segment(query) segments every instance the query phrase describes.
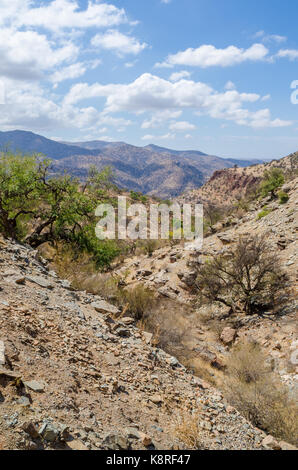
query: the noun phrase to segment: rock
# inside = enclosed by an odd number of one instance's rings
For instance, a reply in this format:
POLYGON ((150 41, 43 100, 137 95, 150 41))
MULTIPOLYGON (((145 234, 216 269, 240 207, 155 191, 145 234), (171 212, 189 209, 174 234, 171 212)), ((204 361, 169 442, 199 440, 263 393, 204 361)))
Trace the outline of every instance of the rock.
POLYGON ((102 313, 109 313, 115 315, 119 313, 119 309, 116 307, 103 300, 102 301, 94 302, 91 305, 97 312, 102 313))
POLYGON ((108 434, 105 438, 103 442, 103 445, 109 450, 126 450, 130 449, 130 444, 127 438, 124 437, 118 434, 108 434))
POLYGON ((153 334, 148 332, 144 332, 146 331, 142 332, 142 335, 146 343, 149 344, 151 343, 153 336, 153 334))
POLYGON ((279 443, 279 447, 280 445, 281 450, 290 451, 297 451, 297 448, 294 446, 284 441, 280 441, 279 443))
POLYGON ((24 382, 24 385, 31 390, 37 392, 43 392, 45 388, 45 384, 37 381, 35 380, 31 380, 33 381, 28 381, 24 382))
POLYGON ((237 334, 237 331, 234 329, 229 327, 225 327, 227 328, 224 328, 220 336, 221 341, 225 344, 228 345, 232 343, 234 341, 237 334))
POLYGON ((26 422, 24 422, 22 426, 21 425, 22 430, 26 433, 32 438, 38 438, 39 436, 38 430, 36 428, 34 424, 30 421, 26 422))
POLYGON ((233 240, 228 234, 224 233, 218 233, 217 236, 223 244, 230 244, 233 240))
POLYGON ((8 370, 1 368, 0 369, 0 376, 3 375, 10 378, 15 379, 19 379, 21 378, 21 374, 20 372, 16 372, 8 370))
POLYGON ((281 448, 280 446, 273 436, 269 435, 263 439, 262 444, 265 447, 270 448, 276 450, 280 450, 281 448))
POLYGON ((118 328, 116 331, 117 335, 121 337, 126 338, 131 336, 131 334, 129 330, 125 328, 118 328))
POLYGON ((54 442, 58 439, 60 432, 60 431, 55 425, 50 422, 46 421, 45 420, 42 426, 39 431, 39 433, 44 439, 45 440, 49 442, 54 442))
POLYGON ((130 325, 134 323, 136 321, 131 317, 124 317, 122 318, 121 319, 121 323, 125 324, 126 325, 130 325))
POLYGON ((26 280, 27 280, 40 286, 40 287, 52 290, 54 287, 54 285, 46 279, 38 276, 26 276, 26 280))
POLYGON ((152 443, 152 439, 146 434, 142 432, 139 432, 139 438, 143 445, 146 447, 150 446, 152 443))
POLYGON ((71 450, 78 451, 87 451, 89 450, 80 440, 76 439, 69 441, 66 442, 67 448, 68 446, 71 450))
POLYGON ((159 395, 152 395, 154 396, 150 397, 150 401, 155 404, 161 404, 163 401, 162 397, 159 395))
POLYGON ((5 356, 5 345, 3 341, 1 339, 0 342, 0 366, 6 365, 5 364, 6 361, 5 356))
POLYGON ((30 406, 30 401, 28 397, 24 396, 20 397, 17 401, 17 403, 25 407, 30 406))

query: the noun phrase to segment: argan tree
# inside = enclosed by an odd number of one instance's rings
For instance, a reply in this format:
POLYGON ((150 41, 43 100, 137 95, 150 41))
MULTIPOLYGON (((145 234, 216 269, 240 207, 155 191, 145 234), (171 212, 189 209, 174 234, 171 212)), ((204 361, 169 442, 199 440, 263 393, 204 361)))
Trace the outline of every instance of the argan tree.
POLYGON ((227 253, 216 256, 212 256, 199 270, 197 278, 196 285, 200 293, 201 299, 205 298, 209 302, 218 302, 228 307, 231 313, 240 310, 244 311, 248 314, 261 313, 274 306, 283 291, 285 276, 281 271, 276 254, 272 253, 264 237, 253 236, 240 238, 234 249, 232 249, 227 253))
POLYGON ((59 242, 68 243, 82 251, 86 251, 92 254, 97 264, 101 266, 108 265, 118 252, 117 248, 113 242, 104 242, 97 239, 95 233, 95 209, 99 203, 105 201, 107 197, 106 190, 110 182, 110 170, 107 169, 100 173, 92 167, 84 186, 77 180, 68 175, 57 177, 51 176, 51 162, 40 157, 5 154, 0 155, 0 231, 6 236, 26 242, 35 248, 46 242, 59 242))

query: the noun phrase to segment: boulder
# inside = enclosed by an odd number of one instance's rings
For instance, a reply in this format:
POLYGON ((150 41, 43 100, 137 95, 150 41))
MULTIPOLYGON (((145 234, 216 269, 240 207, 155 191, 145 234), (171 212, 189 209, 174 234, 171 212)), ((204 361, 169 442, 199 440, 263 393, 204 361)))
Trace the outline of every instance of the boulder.
POLYGON ((35 392, 43 392, 45 388, 45 384, 43 382, 39 382, 35 380, 31 380, 33 381, 25 381, 24 384, 26 387, 35 392))
POLYGON ((224 328, 220 336, 221 341, 225 344, 227 345, 231 344, 235 340, 237 333, 238 332, 234 329, 230 327, 225 327, 227 328, 224 328))
POLYGON ((112 305, 107 302, 103 300, 97 302, 93 302, 91 305, 97 312, 102 313, 107 313, 115 315, 119 313, 119 309, 113 305, 112 305))

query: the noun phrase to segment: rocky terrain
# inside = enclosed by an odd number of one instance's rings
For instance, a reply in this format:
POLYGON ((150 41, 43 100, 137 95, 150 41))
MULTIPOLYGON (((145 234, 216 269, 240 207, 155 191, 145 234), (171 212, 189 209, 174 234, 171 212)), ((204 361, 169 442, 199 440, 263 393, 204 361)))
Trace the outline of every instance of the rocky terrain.
POLYGON ((274 160, 268 163, 251 165, 243 168, 236 165, 234 168, 229 168, 215 171, 209 180, 201 187, 188 192, 186 191, 177 199, 181 202, 186 202, 210 204, 218 206, 230 206, 251 193, 254 193, 263 176, 265 170, 269 170, 274 167, 281 168, 285 174, 290 171, 297 169, 298 151, 280 160, 274 160))
POLYGON ((177 151, 151 145, 144 147, 138 147, 121 142, 112 143, 101 141, 70 143, 57 142, 31 132, 21 131, 13 131, 9 132, 0 132, 0 151, 8 149, 12 151, 19 151, 23 153, 40 153, 53 160, 53 171, 59 175, 66 170, 70 174, 83 180, 87 176, 90 165, 95 165, 99 170, 109 165, 114 171, 114 182, 121 187, 166 199, 170 197, 178 196, 182 192, 201 186, 212 175, 215 170, 232 167, 236 164, 240 166, 246 166, 254 163, 253 161, 228 159, 210 155, 197 151, 177 151))
MULTIPOLYGON (((218 449, 223 450, 294 449, 292 445, 274 438, 255 427, 227 402, 223 394, 225 364, 233 346, 246 339, 252 339, 260 344, 271 365, 295 399, 297 395, 297 319, 295 299, 297 288, 297 177, 284 184, 282 189, 290 198, 284 205, 270 198, 253 201, 243 215, 229 216, 212 227, 207 234, 201 252, 187 252, 182 243, 164 246, 149 255, 131 256, 115 267, 112 274, 127 289, 141 284, 150 288, 158 303, 150 328, 137 322, 99 294, 94 295, 82 290, 74 290, 68 280, 60 279, 49 262, 33 249, 9 239, 0 238, 0 449, 68 449, 72 450, 107 449, 218 449), (285 292, 285 302, 277 314, 267 311, 260 315, 246 315, 240 312, 213 327, 209 321, 218 306, 206 309, 196 304, 197 293, 193 290, 197 267, 211 255, 223 253, 233 247, 242 234, 266 234, 269 244, 288 276, 285 292), (155 337, 159 334, 172 337, 164 347, 156 347, 155 337), (195 443, 186 442, 182 427, 190 433, 195 419, 195 443)), ((282 164, 290 164, 289 157, 282 164)))
MULTIPOLYGON (((217 340, 218 333, 201 323, 200 316, 201 311, 194 307, 197 294, 192 291, 196 275, 196 267, 202 263, 212 254, 220 254, 231 248, 241 236, 248 234, 266 235, 272 250, 280 260, 282 267, 289 277, 289 285, 284 287, 290 292, 284 311, 277 317, 267 311, 264 316, 253 315, 248 317, 244 315, 233 319, 237 327, 235 334, 238 341, 246 337, 256 339, 262 345, 268 356, 272 359, 284 382, 290 386, 295 395, 298 391, 297 368, 289 365, 290 357, 297 348, 297 315, 295 297, 297 290, 297 240, 298 220, 297 215, 298 193, 298 177, 281 188, 289 194, 289 201, 282 205, 276 200, 255 201, 247 212, 240 218, 229 217, 215 225, 205 238, 202 251, 197 254, 185 250, 183 245, 176 245, 172 247, 164 247, 155 251, 152 257, 140 256, 127 260, 117 273, 123 279, 127 286, 133 286, 140 283, 157 292, 159 297, 166 298, 183 306, 191 306, 190 310, 181 307, 174 321, 176 325, 180 322, 188 332, 186 341, 191 350, 196 352, 195 357, 200 356, 208 362, 224 361, 229 349, 217 340), (257 217, 266 205, 266 216, 259 218, 257 217)), ((221 329, 225 326, 223 322, 221 329)))
MULTIPOLYGON (((223 400, 222 394, 194 375, 179 363, 177 359, 150 345, 151 335, 142 332, 135 327, 131 318, 113 319, 117 309, 100 298, 81 292, 72 291, 68 282, 58 279, 54 272, 49 272, 46 264, 37 260, 37 253, 31 249, 11 241, 2 239, 0 257, 1 268, 0 317, 0 446, 4 449, 42 449, 61 448, 78 450, 93 449, 182 449, 186 447, 175 434, 173 425, 183 413, 194 411, 200 414, 200 432, 199 439, 202 448, 215 449, 258 449, 278 445, 275 441, 251 425, 223 400)), ((282 443, 278 447, 286 448, 288 444, 282 443)))

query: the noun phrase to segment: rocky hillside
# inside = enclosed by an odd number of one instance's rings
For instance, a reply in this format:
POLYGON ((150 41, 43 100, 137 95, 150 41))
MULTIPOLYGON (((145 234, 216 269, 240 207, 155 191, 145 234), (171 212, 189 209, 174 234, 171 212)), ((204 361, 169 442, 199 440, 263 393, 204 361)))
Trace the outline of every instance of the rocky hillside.
POLYGON ((250 192, 254 192, 262 179, 264 171, 274 167, 283 169, 284 173, 293 172, 298 165, 298 151, 280 160, 274 160, 270 162, 262 164, 258 164, 242 168, 237 166, 228 169, 216 170, 206 183, 201 187, 192 191, 183 193, 179 200, 187 202, 191 202, 195 203, 199 202, 212 204, 218 206, 228 206, 234 204, 238 200, 247 196, 250 192))
POLYGON ((201 186, 212 175, 215 170, 232 167, 236 164, 243 166, 251 165, 254 161, 244 160, 225 159, 216 156, 208 155, 198 151, 177 151, 151 145, 144 147, 138 147, 121 142, 109 142, 99 141, 72 143, 57 142, 31 132, 21 131, 13 131, 9 132, 0 132, 0 151, 8 149, 25 153, 40 153, 49 158, 53 159, 54 172, 59 173, 67 172, 83 180, 87 176, 90 165, 95 165, 99 170, 110 165, 114 170, 114 181, 119 187, 165 198, 177 196, 183 192, 201 186))
MULTIPOLYGON (((137 330, 131 318, 126 317, 116 320, 117 308, 105 302, 100 297, 72 290, 68 282, 58 279, 54 272, 49 271, 45 261, 37 259, 37 253, 31 249, 8 240, 2 239, 0 245, 1 282, 0 299, 0 448, 5 449, 48 449, 55 448, 81 450, 92 449, 182 449, 187 446, 175 431, 175 422, 193 411, 200 414, 198 440, 201 448, 216 449, 262 449, 267 444, 272 446, 272 440, 250 424, 225 402, 221 393, 194 375, 171 356, 150 344, 151 335, 137 330)), ((288 446, 284 443, 280 443, 282 449, 288 446)))
MULTIPOLYGON (((279 374, 283 382, 287 384, 296 396, 298 392, 297 366, 291 365, 290 357, 298 347, 296 302, 297 284, 297 242, 298 220, 297 214, 298 194, 298 177, 283 186, 283 190, 289 194, 289 201, 282 205, 276 200, 255 201, 244 215, 238 218, 227 218, 213 226, 213 232, 205 237, 203 249, 197 254, 184 250, 183 245, 162 248, 155 251, 152 257, 140 256, 127 260, 117 273, 129 287, 141 283, 156 292, 162 298, 169 299, 177 304, 171 313, 172 323, 166 315, 166 328, 171 328, 173 333, 177 333, 177 329, 186 332, 183 342, 184 346, 177 354, 184 358, 186 348, 191 364, 195 369, 198 357, 211 366, 206 373, 206 377, 213 380, 217 365, 224 365, 229 353, 229 341, 226 343, 218 339, 226 326, 234 330, 232 341, 240 342, 247 338, 257 340, 262 346, 268 358, 273 361, 275 369, 279 374), (289 279, 285 292, 287 300, 278 317, 268 310, 263 316, 239 314, 222 322, 216 322, 216 329, 212 328, 212 324, 219 311, 219 307, 209 308, 197 308, 193 306, 198 294, 192 291, 198 266, 202 265, 210 256, 225 253, 233 247, 239 238, 248 234, 265 235, 272 251, 280 261, 282 268, 287 274, 289 279), (192 306, 189 311, 186 306, 192 306), (179 303, 182 307, 178 308, 179 303)), ((158 316, 157 323, 162 325, 162 316, 158 316)))

